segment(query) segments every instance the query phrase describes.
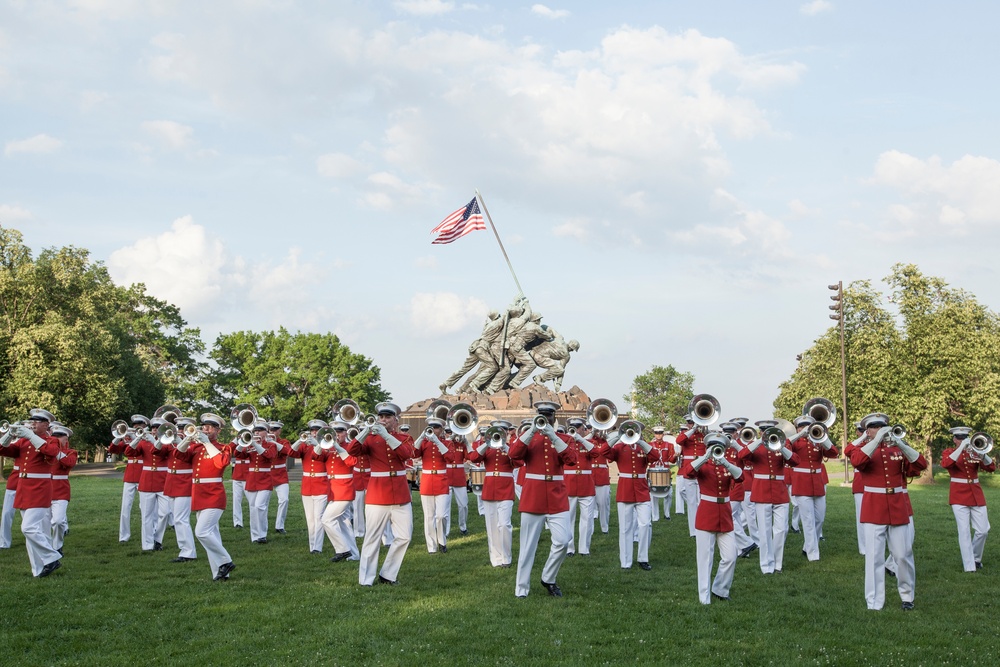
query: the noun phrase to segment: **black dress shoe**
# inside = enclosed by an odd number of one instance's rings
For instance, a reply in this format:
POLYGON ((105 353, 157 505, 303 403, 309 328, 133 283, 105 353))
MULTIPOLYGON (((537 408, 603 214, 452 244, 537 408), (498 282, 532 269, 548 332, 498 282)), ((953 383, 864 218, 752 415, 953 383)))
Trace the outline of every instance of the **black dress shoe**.
POLYGON ((725 601, 726 602, 730 601, 730 597, 724 597, 712 592, 711 596, 721 601, 725 601))
POLYGON ((311 550, 310 554, 320 554, 323 553, 319 550, 311 550))
POLYGON ((547 590, 550 596, 557 597, 562 597, 562 593, 561 590, 556 583, 549 583, 541 581, 542 586, 547 590))
POLYGON ((332 562, 340 562, 345 560, 350 557, 351 553, 349 552, 342 552, 337 554, 329 560, 332 562))
POLYGON ((914 603, 911 601, 903 601, 901 607, 903 611, 910 611, 914 609, 914 603))
POLYGON ((568 552, 567 555, 567 557, 571 557, 575 556, 575 552, 568 552))
POLYGON ((245 527, 241 524, 237 524, 233 526, 236 529, 242 529, 245 527))
POLYGON ((802 551, 802 555, 807 558, 808 558, 807 552, 803 549, 802 551))
POLYGON ((446 545, 440 545, 440 552, 443 553, 447 553, 448 550, 446 545))
POLYGON ((885 569, 885 574, 890 577, 894 578, 896 577, 896 573, 892 570, 887 567, 885 569))
POLYGON ((62 546, 56 550, 61 556, 64 555, 62 546))
POLYGON ((381 575, 379 575, 378 578, 379 583, 384 584, 386 584, 394 586, 398 584, 398 581, 389 580, 381 575))
POLYGON ((158 542, 154 542, 154 546, 153 550, 156 551, 162 551, 163 549, 162 543, 158 542))
POLYGON ((42 570, 38 576, 41 577, 45 577, 49 575, 57 569, 61 567, 61 561, 57 560, 52 562, 45 565, 42 570))
POLYGON ((129 543, 129 540, 121 540, 119 541, 120 545, 125 545, 129 543))
POLYGON ((267 537, 263 537, 256 540, 255 539, 255 543, 260 544, 267 544, 268 542, 267 537))
POLYGON ((983 568, 983 563, 978 561, 974 563, 977 570, 983 568))
POLYGON ((466 536, 468 535, 468 531, 467 529, 465 530, 461 530, 460 532, 462 536, 466 536))
POLYGON ((643 570, 645 571, 649 571, 652 569, 651 566, 648 562, 638 562, 639 567, 643 570))
POLYGON ((790 528, 790 532, 794 534, 798 534, 800 533, 800 529, 790 528))
POLYGON ((275 532, 280 534, 285 535, 286 534, 286 530, 282 528, 283 529, 275 529, 275 532))
POLYGON ((233 562, 229 562, 221 565, 220 566, 217 574, 214 578, 214 580, 228 580, 230 574, 236 567, 233 562))
POLYGON ((178 563, 188 562, 196 560, 197 559, 193 558, 180 556, 171 560, 171 562, 178 563))

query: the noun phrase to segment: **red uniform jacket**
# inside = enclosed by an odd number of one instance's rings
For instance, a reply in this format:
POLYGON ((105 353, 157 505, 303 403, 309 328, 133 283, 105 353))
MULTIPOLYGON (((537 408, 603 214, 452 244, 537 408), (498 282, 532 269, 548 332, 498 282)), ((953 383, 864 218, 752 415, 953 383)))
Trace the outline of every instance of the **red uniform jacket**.
MULTIPOLYGON (((19 454, 0 454, 14 459, 13 467, 11 472, 6 481, 6 490, 12 491, 16 491, 20 477, 19 473, 23 463, 24 449, 19 454)), ((0 452, 2 452, 7 448, 0 448, 0 452)))
POLYGON ((163 446, 158 449, 151 443, 145 440, 141 440, 130 444, 126 451, 126 456, 138 455, 142 462, 142 469, 139 482, 138 491, 148 493, 162 493, 166 479, 166 463, 172 448, 163 446))
POLYGON ((272 484, 275 487, 281 484, 288 484, 287 461, 291 453, 291 443, 281 437, 277 438, 276 453, 272 463, 272 484))
POLYGON ((354 476, 354 466, 357 462, 355 457, 348 454, 340 455, 335 449, 331 449, 326 460, 326 469, 329 480, 329 485, 327 497, 329 501, 353 501, 355 497, 354 476))
POLYGON ((569 511, 568 497, 564 478, 564 466, 574 464, 577 459, 575 450, 568 446, 570 438, 564 434, 557 434, 558 438, 568 445, 560 454, 545 435, 537 431, 528 444, 524 444, 519 438, 512 440, 509 455, 512 461, 523 463, 522 489, 519 507, 519 512, 537 514, 553 514, 569 511))
POLYGON ((365 502, 374 505, 393 505, 408 504, 412 501, 409 486, 405 476, 407 460, 416 456, 412 438, 407 434, 400 432, 389 433, 401 443, 394 451, 381 436, 370 434, 362 443, 352 439, 345 448, 353 456, 367 455, 371 468, 371 476, 368 483, 365 502))
POLYGON ((647 455, 636 445, 627 445, 619 441, 608 453, 609 460, 616 462, 619 472, 619 478, 617 486, 616 502, 633 503, 650 501, 649 489, 646 474, 648 464, 659 460, 659 454, 656 449, 651 449, 647 455))
POLYGON ((233 468, 231 478, 234 481, 241 481, 245 483, 248 477, 249 467, 249 453, 238 451, 236 441, 225 445, 230 457, 230 462, 233 468))
POLYGON ((447 474, 448 482, 450 487, 466 487, 467 479, 465 467, 464 463, 466 458, 467 450, 464 442, 454 442, 448 443, 452 458, 447 464, 447 474))
POLYGON ((955 447, 944 450, 942 457, 942 466, 948 470, 951 478, 949 497, 949 504, 953 505, 976 506, 986 506, 986 501, 978 479, 979 470, 993 473, 996 469, 996 460, 991 461, 990 465, 986 465, 980 460, 973 460, 969 455, 968 449, 963 451, 956 463, 951 457, 955 447))
MULTIPOLYGON (((852 478, 852 494, 862 494, 864 485, 862 477, 855 467, 855 472, 852 478)), ((854 442, 849 442, 846 446, 844 452, 845 457, 849 460, 851 460, 853 455, 852 452, 858 447, 852 443, 854 442)))
POLYGON ((26 438, 20 438, 13 441, 5 447, 0 447, 0 456, 22 459, 20 465, 19 476, 14 503, 14 508, 23 510, 37 508, 47 508, 51 506, 52 468, 59 450, 58 439, 49 436, 41 447, 37 448, 26 438))
MULTIPOLYGON (((730 487, 730 500, 733 502, 741 502, 745 499, 746 488, 743 481, 744 473, 738 478, 729 477, 733 480, 730 487)), ((738 467, 742 467, 742 463, 738 457, 738 451, 733 448, 727 448, 725 454, 726 459, 738 467)))
POLYGON ((594 450, 599 450, 596 458, 592 460, 593 479, 595 487, 600 486, 610 486, 610 480, 609 465, 607 457, 608 450, 607 441, 603 438, 596 435, 588 439, 594 444, 594 450))
POLYGON ((869 458, 859 446, 851 452, 851 462, 857 470, 863 481, 863 495, 860 522, 884 525, 904 525, 908 523, 912 510, 906 491, 906 477, 913 477, 928 466, 922 454, 912 463, 906 460, 898 446, 881 444, 874 451, 869 458))
POLYGON ((571 440, 569 447, 575 448, 577 455, 577 461, 575 465, 568 465, 564 467, 564 473, 568 496, 575 497, 591 497, 595 495, 595 487, 592 464, 601 454, 595 445, 589 452, 575 440, 571 440))
POLYGON ((78 458, 78 452, 67 445, 66 447, 60 447, 60 453, 65 455, 61 459, 57 457, 52 469, 52 500, 64 500, 69 501, 71 498, 71 491, 69 479, 70 470, 77 464, 78 458))
POLYGON ((678 466, 678 475, 682 475, 680 471, 686 463, 690 463, 705 453, 706 449, 704 443, 704 434, 700 431, 696 431, 694 435, 689 438, 683 429, 676 437, 676 445, 680 447, 681 451, 681 455, 680 459, 675 459, 678 466))
POLYGON ((142 464, 141 460, 135 452, 129 448, 126 439, 121 439, 117 443, 113 443, 108 446, 108 452, 113 454, 126 456, 126 465, 123 482, 139 484, 142 470, 142 464))
POLYGON ((193 471, 190 458, 184 459, 174 446, 172 447, 167 462, 167 473, 164 488, 164 495, 170 497, 190 497, 192 493, 192 481, 193 471))
POLYGON ((487 501, 499 501, 514 500, 515 496, 513 479, 514 475, 514 463, 511 459, 508 452, 503 449, 497 449, 482 445, 469 454, 469 460, 474 463, 481 464, 486 468, 482 496, 482 500, 487 501))
POLYGON ((811 442, 807 436, 803 436, 791 444, 790 448, 799 460, 791 469, 791 494, 797 496, 824 496, 827 482, 824 459, 836 458, 839 454, 839 449, 835 446, 825 449, 811 442))
MULTIPOLYGON (((301 496, 315 496, 328 495, 330 487, 327 471, 327 459, 334 450, 330 449, 321 449, 320 453, 316 454, 313 445, 301 444, 298 450, 290 449, 289 457, 301 459, 302 467, 301 496)), ((353 485, 353 473, 352 475, 352 487, 353 485)))
POLYGON ((752 452, 748 446, 738 453, 738 460, 749 461, 752 465, 753 481, 751 495, 751 499, 754 503, 773 504, 784 504, 790 501, 787 484, 785 477, 787 469, 798 464, 798 458, 793 451, 787 462, 780 452, 773 452, 767 448, 765 444, 761 444, 752 452))
POLYGON ((249 456, 248 471, 245 489, 249 492, 254 492, 273 489, 272 478, 271 474, 273 461, 276 456, 276 446, 274 442, 264 441, 260 444, 264 451, 259 453, 252 447, 246 452, 249 456))
POLYGON ((446 453, 442 455, 435 442, 425 438, 415 450, 417 457, 421 459, 420 496, 427 496, 445 495, 449 493, 449 478, 447 465, 455 460, 453 449, 449 448, 446 453))
POLYGON ((356 459, 356 463, 354 467, 354 485, 355 491, 366 491, 371 477, 371 463, 368 454, 353 454, 356 459))
POLYGON ((697 481, 699 486, 700 499, 696 512, 695 528, 704 531, 726 533, 734 530, 730 497, 734 480, 728 469, 721 465, 717 465, 711 460, 708 460, 696 471, 691 463, 686 463, 678 473, 684 476, 697 481))
POLYGON ((187 461, 193 470, 192 477, 191 509, 195 512, 206 509, 215 509, 226 510, 227 500, 225 488, 223 484, 223 473, 231 459, 230 453, 225 445, 212 442, 221 453, 213 457, 208 456, 205 446, 199 442, 193 442, 187 452, 179 453, 180 458, 187 461))

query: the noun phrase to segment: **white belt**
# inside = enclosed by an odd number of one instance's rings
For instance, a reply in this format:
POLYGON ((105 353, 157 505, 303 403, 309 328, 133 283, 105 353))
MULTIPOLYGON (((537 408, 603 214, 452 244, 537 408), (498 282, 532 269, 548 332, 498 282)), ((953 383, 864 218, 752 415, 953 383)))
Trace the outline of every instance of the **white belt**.
POLYGON ((249 463, 249 461, 244 459, 234 459, 232 463, 233 463, 234 467, 236 465, 245 465, 249 463))
POLYGON ((545 481, 563 481, 563 475, 546 475, 530 473, 525 473, 524 477, 527 479, 545 481))
POLYGON ((403 476, 405 475, 405 471, 375 471, 371 472, 371 477, 388 477, 403 476))
POLYGON ((953 478, 950 481, 953 483, 968 484, 979 484, 981 480, 977 479, 953 478))
POLYGON ((144 471, 159 471, 160 469, 159 467, 155 466, 143 466, 142 469, 144 471))
POLYGON ((323 472, 315 473, 305 472, 301 474, 304 477, 316 478, 327 477, 327 473, 323 472))
POLYGON ((452 469, 463 468, 465 464, 446 464, 446 468, 452 469))
POLYGON ((446 472, 445 470, 423 469, 420 471, 424 474, 445 474, 446 472))
POLYGON ((288 464, 277 464, 272 467, 275 469, 279 469, 286 468, 286 465, 288 464))
POLYGON ((353 479, 353 474, 334 474, 336 475, 332 475, 332 479, 353 479))
POLYGON ((502 477, 513 478, 514 474, 512 472, 495 471, 491 472, 485 472, 486 476, 491 477, 502 477))
POLYGON ((21 478, 36 479, 51 479, 52 477, 51 473, 21 473, 21 478))
POLYGON ((268 468, 255 468, 249 472, 261 473, 264 472, 271 472, 271 467, 266 467, 268 468))
POLYGON ((864 492, 878 494, 889 494, 889 495, 902 493, 907 495, 907 489, 903 487, 886 488, 865 486, 864 488, 864 492))
POLYGON ((792 468, 793 472, 802 473, 819 473, 823 470, 821 469, 800 468, 796 467, 797 468, 792 468))
POLYGON ((769 480, 783 480, 785 475, 772 475, 754 474, 753 477, 754 479, 769 480))
POLYGON ((171 474, 193 474, 193 469, 182 469, 178 470, 168 470, 167 472, 171 474))
POLYGON ((358 472, 365 473, 370 472, 370 468, 359 468, 355 467, 355 471, 358 472))
POLYGON ((52 475, 51 479, 56 480, 68 480, 68 475, 52 475))
POLYGON ((588 470, 574 469, 576 470, 567 471, 572 474, 579 475, 583 474, 584 475, 588 475, 592 474, 592 470, 588 470))
MULTIPOLYGON (((128 465, 131 465, 138 464, 142 461, 139 459, 127 459, 126 461, 128 465)), ((15 469, 17 469, 16 466, 15 469)))
POLYGON ((201 483, 220 483, 224 480, 220 476, 215 478, 209 478, 193 479, 192 482, 196 484, 201 483))
POLYGON ((607 469, 609 466, 606 464, 594 464, 593 468, 598 468, 607 469))
POLYGON ((619 478, 640 479, 645 479, 647 474, 643 473, 637 474, 619 473, 619 478))
POLYGON ((708 502, 721 504, 730 502, 730 499, 727 497, 716 497, 704 494, 700 494, 701 500, 708 502))

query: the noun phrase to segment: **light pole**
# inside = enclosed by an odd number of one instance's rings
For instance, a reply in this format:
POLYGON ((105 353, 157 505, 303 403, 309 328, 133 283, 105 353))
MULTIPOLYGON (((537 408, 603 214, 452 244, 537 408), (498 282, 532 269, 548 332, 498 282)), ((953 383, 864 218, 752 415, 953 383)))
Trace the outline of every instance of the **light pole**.
POLYGON ((830 297, 835 303, 827 308, 835 312, 829 315, 830 318, 839 322, 841 359, 842 391, 842 406, 843 424, 842 451, 844 458, 844 479, 845 485, 849 480, 849 471, 848 460, 845 452, 848 439, 848 429, 850 424, 847 409, 846 363, 843 288, 842 280, 834 285, 828 285, 828 289, 837 293, 830 297))

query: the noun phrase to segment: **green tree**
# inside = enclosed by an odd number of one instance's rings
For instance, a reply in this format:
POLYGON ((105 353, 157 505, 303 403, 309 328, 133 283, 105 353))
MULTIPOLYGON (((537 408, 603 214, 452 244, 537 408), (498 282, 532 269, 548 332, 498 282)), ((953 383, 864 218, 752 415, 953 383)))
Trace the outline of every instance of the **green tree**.
POLYGON ((220 335, 209 355, 216 368, 204 370, 199 387, 199 396, 206 403, 227 414, 232 405, 245 402, 253 404, 264 418, 281 420, 289 432, 297 432, 312 418, 332 418, 331 408, 338 399, 352 398, 366 411, 371 411, 378 402, 388 400, 391 396, 380 386, 380 369, 363 355, 352 353, 334 334, 301 333, 291 334, 283 327, 277 331, 259 332, 243 331, 220 335))
POLYGON ((694 376, 690 373, 680 372, 671 365, 665 367, 654 365, 649 371, 634 378, 629 393, 624 396, 624 400, 631 402, 639 420, 648 426, 660 425, 675 431, 683 424, 683 417, 693 396, 694 376))

